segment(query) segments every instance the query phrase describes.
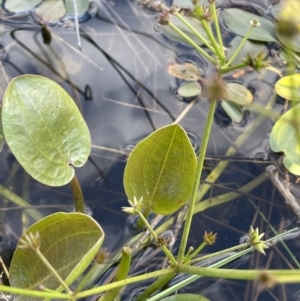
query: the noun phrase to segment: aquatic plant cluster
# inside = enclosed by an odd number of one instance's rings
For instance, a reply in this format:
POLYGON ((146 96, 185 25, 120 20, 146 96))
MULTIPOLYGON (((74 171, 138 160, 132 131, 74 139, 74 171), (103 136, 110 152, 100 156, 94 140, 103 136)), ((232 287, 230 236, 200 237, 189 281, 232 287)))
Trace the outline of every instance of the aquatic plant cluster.
MULTIPOLYGON (((273 269, 259 270, 225 269, 220 267, 254 250, 264 255, 272 242, 299 230, 290 229, 263 242, 264 233, 250 225, 247 239, 244 243, 207 255, 201 253, 206 247, 214 244, 217 239, 217 233, 204 231, 202 243, 195 247, 187 247, 192 221, 196 213, 233 199, 243 192, 248 192, 267 178, 266 173, 226 198, 202 200, 210 185, 201 185, 201 179, 216 108, 219 103, 234 123, 241 123, 246 109, 277 120, 268 139, 272 151, 284 153, 283 163, 288 172, 300 176, 300 162, 299 157, 300 141, 298 116, 300 96, 299 86, 300 78, 297 70, 300 35, 300 25, 298 19, 300 12, 300 3, 295 0, 287 0, 272 7, 274 22, 264 17, 235 8, 218 9, 214 0, 204 1, 190 1, 179 9, 180 1, 170 7, 159 1, 143 0, 136 4, 159 11, 158 20, 161 31, 172 40, 192 46, 201 58, 212 65, 213 75, 207 78, 194 62, 174 63, 168 67, 169 74, 182 80, 178 89, 178 95, 185 100, 203 98, 209 105, 198 158, 185 130, 177 123, 167 125, 155 131, 136 145, 130 154, 124 172, 123 183, 129 206, 121 208, 126 213, 137 217, 136 229, 140 232, 129 241, 115 254, 108 254, 105 249, 101 249, 105 234, 100 224, 85 213, 84 197, 74 169, 86 164, 91 148, 91 139, 88 127, 73 99, 57 82, 42 76, 28 74, 14 78, 7 87, 3 100, 2 113, 2 145, 4 140, 18 161, 30 176, 45 185, 57 187, 70 183, 73 192, 76 212, 68 213, 58 212, 42 218, 38 210, 28 210, 28 214, 35 221, 21 237, 13 256, 9 271, 10 286, 0 285, 0 291, 17 295, 16 300, 77 300, 93 296, 102 301, 117 300, 127 285, 156 279, 135 297, 137 301, 148 300, 180 301, 185 300, 209 300, 203 296, 195 294, 181 294, 169 296, 186 285, 187 281, 172 283, 172 279, 177 275, 184 274, 192 275, 188 280, 193 281, 203 276, 218 278, 258 281, 262 289, 270 289, 279 284, 300 282, 299 263, 296 269, 273 269), (276 82, 274 89, 277 94, 290 102, 288 111, 280 116, 272 110, 272 98, 265 107, 255 102, 252 93, 241 83, 225 80, 225 75, 247 68, 253 73, 265 69, 280 75, 282 71, 267 61, 266 42, 273 42, 280 45, 279 57, 286 59, 285 75, 276 82), (134 276, 130 275, 132 259, 151 239, 166 257, 164 267, 134 276), (170 241, 161 235, 163 231, 172 226, 174 221, 175 227, 184 222, 184 226, 178 250, 174 249, 170 241), (221 17, 226 27, 237 35, 231 43, 231 48, 225 47, 219 21, 221 17), (97 286, 93 285, 113 264, 117 265, 112 282, 97 286), (196 265, 202 261, 220 256, 232 252, 230 256, 207 267, 196 265)), ((286 195, 287 202, 299 219, 300 213, 297 201, 291 192, 278 184, 286 195)), ((210 174, 210 182, 216 181, 226 167, 227 162, 220 162, 210 174)), ((69 0, 65 4, 69 13, 77 10, 76 5, 80 5, 79 12, 85 11, 90 1, 72 1, 73 10, 68 9, 69 0)), ((6 0, 6 9, 13 11, 18 5, 13 1, 6 0)), ((278 181, 273 164, 268 170, 269 176, 278 181)), ((13 196, 20 206, 29 206, 26 202, 13 196)), ((35 1, 34 5, 45 6, 47 1, 35 1)))

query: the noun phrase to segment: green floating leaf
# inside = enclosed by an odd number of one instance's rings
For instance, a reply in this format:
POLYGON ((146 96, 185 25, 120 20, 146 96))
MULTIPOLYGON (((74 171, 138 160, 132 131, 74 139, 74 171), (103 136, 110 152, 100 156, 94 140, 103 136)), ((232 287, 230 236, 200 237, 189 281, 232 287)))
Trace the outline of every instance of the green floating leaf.
MULTIPOLYGON (((279 52, 279 56, 283 61, 285 64, 289 60, 287 51, 283 49, 280 51, 279 52)), ((299 68, 300 68, 300 53, 292 52, 292 56, 295 61, 296 66, 299 68)))
POLYGON ((269 20, 265 18, 259 16, 239 9, 234 8, 230 8, 222 11, 222 15, 226 26, 232 31, 236 34, 244 37, 248 31, 250 27, 249 21, 250 21, 254 18, 258 19, 260 23, 260 27, 254 28, 249 38, 250 40, 263 41, 268 42, 277 41, 276 37, 274 24, 269 20))
POLYGON ((175 63, 168 66, 168 73, 174 77, 184 79, 188 81, 194 81, 198 80, 202 78, 201 75, 199 68, 194 64, 190 63, 182 63, 184 64, 179 63, 175 63))
POLYGON ((63 0, 44 0, 41 5, 37 8, 36 13, 41 19, 45 21, 50 22, 56 21, 60 19, 65 15, 66 11, 63 0))
POLYGON ((294 74, 283 77, 276 82, 275 86, 275 90, 278 95, 286 99, 294 101, 300 101, 300 74, 296 73, 298 74, 294 74))
MULTIPOLYGON (((78 15, 80 15, 84 13, 88 9, 89 5, 89 0, 76 0, 77 10, 78 15)), ((69 14, 74 15, 74 9, 73 0, 65 0, 65 5, 66 9, 69 14)))
POLYGON ((203 296, 194 294, 178 294, 176 295, 167 297, 163 299, 160 300, 162 301, 211 301, 203 296))
POLYGON ((124 177, 124 186, 127 197, 132 201, 135 196, 138 200, 142 197, 147 207, 151 207, 153 213, 166 215, 171 214, 176 211, 187 202, 192 192, 192 187, 196 169, 196 158, 194 150, 184 130, 178 125, 169 125, 158 130, 137 144, 130 155, 125 168, 124 177))
MULTIPOLYGON (((79 213, 55 213, 39 221, 31 226, 26 232, 26 234, 39 232, 41 240, 40 251, 68 285, 72 284, 83 272, 88 266, 100 248, 104 239, 104 232, 97 222, 87 215, 79 213)), ((30 289, 39 289, 39 285, 44 285, 47 289, 56 290, 60 287, 59 283, 34 252, 20 247, 19 241, 10 266, 10 284, 15 287, 30 289)), ((19 301, 34 301, 39 299, 26 296, 16 296, 14 300, 19 301)), ((20 239, 25 239, 23 235, 20 239)))
POLYGON ((251 93, 247 88, 240 84, 236 83, 227 83, 226 86, 226 95, 224 98, 224 100, 233 102, 242 106, 250 103, 253 99, 253 97, 251 93))
POLYGON ((279 120, 275 124, 271 132, 269 140, 270 148, 275 152, 283 152, 285 155, 283 162, 284 166, 294 175, 300 176, 300 143, 299 138, 300 130, 299 125, 300 107, 300 103, 294 107, 281 116, 279 120))
POLYGON ((193 0, 174 0, 172 4, 174 6, 178 7, 182 9, 187 9, 191 10, 195 7, 194 6, 193 0))
POLYGON ((227 114, 234 122, 239 123, 243 120, 243 113, 239 105, 236 104, 230 101, 222 101, 221 104, 222 107, 227 114))
MULTIPOLYGON (((182 31, 190 38, 196 43, 199 45, 203 44, 188 27, 184 24, 176 17, 175 16, 171 16, 170 21, 182 31)), ((169 38, 174 41, 180 42, 184 44, 187 44, 186 40, 184 39, 180 36, 172 29, 169 26, 165 25, 161 25, 160 28, 163 33, 169 38)), ((208 39, 208 38, 205 31, 202 26, 201 26, 199 21, 190 17, 182 17, 191 24, 204 38, 208 39)))
MULTIPOLYGON (((266 56, 268 52, 268 50, 265 44, 266 43, 251 41, 247 40, 243 47, 231 64, 232 65, 240 64, 244 59, 246 59, 247 54, 248 54, 253 58, 261 52, 263 52, 266 56)), ((227 59, 229 59, 233 54, 237 48, 240 44, 243 38, 239 36, 236 36, 230 43, 230 44, 227 51, 227 59)))
POLYGON ((13 12, 21 12, 29 10, 33 8, 42 2, 44 0, 7 0, 5 3, 5 8, 10 11, 13 12))
POLYGON ((199 83, 197 82, 186 82, 182 84, 181 85, 178 90, 178 94, 183 97, 192 97, 197 96, 201 94, 202 89, 199 83))
POLYGON ((3 131, 5 139, 14 155, 27 172, 35 179, 45 184, 52 186, 61 186, 66 184, 74 177, 74 170, 73 166, 78 167, 82 166, 86 161, 90 152, 91 142, 88 128, 77 107, 72 99, 64 89, 53 81, 41 76, 31 75, 25 75, 16 78, 10 83, 5 93, 3 101, 2 116, 3 131))

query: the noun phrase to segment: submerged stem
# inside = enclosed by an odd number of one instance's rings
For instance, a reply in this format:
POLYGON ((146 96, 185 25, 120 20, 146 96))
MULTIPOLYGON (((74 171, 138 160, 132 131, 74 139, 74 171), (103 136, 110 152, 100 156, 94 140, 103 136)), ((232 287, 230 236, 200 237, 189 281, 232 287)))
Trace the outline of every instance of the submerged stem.
POLYGON ((71 185, 72 190, 74 198, 75 206, 75 211, 77 212, 84 213, 84 199, 80 184, 79 183, 78 179, 76 176, 76 174, 74 174, 74 176, 70 183, 71 185))

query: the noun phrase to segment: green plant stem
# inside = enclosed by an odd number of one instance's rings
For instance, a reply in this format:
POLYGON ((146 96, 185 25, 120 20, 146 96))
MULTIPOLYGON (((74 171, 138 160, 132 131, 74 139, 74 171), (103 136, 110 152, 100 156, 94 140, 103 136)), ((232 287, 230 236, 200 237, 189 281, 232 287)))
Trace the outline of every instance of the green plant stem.
POLYGON ((137 301, 142 301, 147 300, 148 296, 149 297, 155 292, 165 286, 168 282, 172 280, 176 274, 177 273, 173 273, 171 274, 162 275, 148 287, 145 290, 136 300, 137 301))
POLYGON ((222 74, 225 74, 232 71, 244 68, 248 66, 248 64, 246 63, 241 63, 236 65, 225 67, 222 68, 221 66, 220 70, 222 74))
POLYGON ((215 38, 212 33, 211 29, 208 25, 208 23, 205 19, 201 18, 200 21, 202 25, 202 26, 206 33, 213 47, 214 48, 217 55, 222 62, 225 58, 225 57, 220 48, 220 45, 218 45, 215 39, 215 38))
POLYGON ((196 51, 197 51, 204 57, 210 61, 210 62, 215 63, 215 60, 205 51, 200 47, 190 38, 182 31, 176 26, 171 22, 169 22, 168 25, 169 26, 184 39, 192 46, 194 47, 196 51))
POLYGON ((70 183, 71 185, 72 190, 74 198, 75 206, 75 211, 80 213, 84 213, 84 199, 81 187, 75 173, 74 172, 74 176, 70 183))
POLYGON ((250 247, 249 243, 242 243, 244 244, 237 245, 233 247, 225 249, 221 251, 206 255, 196 258, 190 261, 189 263, 192 264, 198 263, 202 261, 210 259, 223 255, 227 253, 233 252, 242 249, 246 249, 244 248, 250 247))
MULTIPOLYGON (((0 186, 0 195, 4 196, 7 199, 16 205, 22 208, 23 207, 31 208, 30 207, 32 206, 30 204, 20 197, 12 192, 12 191, 8 189, 1 185, 0 186)), ((26 213, 32 217, 33 219, 37 221, 43 218, 44 216, 37 210, 33 208, 31 209, 26 209, 26 213)))
MULTIPOLYGON (((154 231, 151 226, 141 212, 137 210, 138 213, 141 219, 145 224, 148 229, 155 239, 158 240, 158 236, 157 235, 154 231)), ((172 264, 172 265, 176 266, 177 265, 177 261, 176 260, 172 254, 169 250, 165 245, 162 245, 161 248, 172 264)))
POLYGON ((75 300, 71 295, 54 291, 53 292, 45 291, 32 290, 28 289, 8 286, 0 285, 0 290, 2 293, 6 293, 24 296, 27 296, 35 298, 49 298, 53 299, 70 300, 75 300))
POLYGON ((227 62, 225 66, 223 67, 227 68, 233 61, 241 50, 244 45, 246 42, 248 38, 252 32, 254 28, 255 27, 251 26, 250 27, 247 32, 246 34, 237 48, 230 58, 227 62))
MULTIPOLYGON (((131 256, 131 249, 128 247, 123 247, 122 251, 122 255, 118 269, 116 276, 114 281, 120 281, 126 279, 130 268, 131 256)), ((97 300, 99 301, 113 301, 118 295, 121 289, 121 286, 120 288, 116 288, 109 291, 103 296, 102 297, 97 300)))
POLYGON ((270 279, 274 277, 276 282, 283 283, 295 283, 299 282, 300 270, 296 269, 297 270, 270 270, 272 269, 264 270, 250 270, 224 269, 204 267, 199 267, 186 265, 182 264, 178 264, 178 271, 187 274, 198 275, 216 278, 232 279, 243 280, 260 280, 265 275, 269 275, 270 279))
POLYGON ((215 2, 214 2, 210 5, 213 17, 213 18, 215 25, 216 32, 219 45, 220 48, 222 53, 222 57, 223 59, 225 58, 225 54, 224 50, 222 37, 219 25, 215 2))
POLYGON ((185 263, 189 262, 189 261, 197 255, 207 244, 204 240, 191 254, 185 257, 184 262, 185 263))
POLYGON ((197 38, 208 48, 214 53, 216 53, 215 50, 203 36, 187 21, 180 13, 177 12, 173 14, 175 16, 190 29, 197 38))
POLYGON ((213 122, 213 119, 217 101, 212 99, 210 102, 208 114, 205 126, 201 144, 199 156, 197 164, 197 169, 195 178, 193 186, 193 190, 191 199, 189 205, 185 224, 179 250, 178 257, 178 262, 181 262, 183 260, 186 247, 190 230, 193 215, 197 198, 198 190, 199 185, 203 167, 205 157, 209 139, 212 126, 213 122))
POLYGON ((177 270, 175 268, 170 267, 170 268, 165 269, 133 277, 129 278, 119 281, 105 285, 99 287, 95 287, 91 289, 76 294, 76 298, 79 299, 79 298, 83 298, 94 295, 113 289, 120 287, 126 286, 126 285, 134 283, 139 282, 153 278, 159 277, 159 276, 172 273, 173 275, 176 271, 177 270))
POLYGON ((68 294, 72 294, 72 292, 65 282, 60 276, 57 272, 49 262, 46 258, 41 252, 38 248, 35 252, 44 265, 46 266, 49 271, 50 271, 54 278, 56 278, 59 283, 61 284, 64 289, 68 294))

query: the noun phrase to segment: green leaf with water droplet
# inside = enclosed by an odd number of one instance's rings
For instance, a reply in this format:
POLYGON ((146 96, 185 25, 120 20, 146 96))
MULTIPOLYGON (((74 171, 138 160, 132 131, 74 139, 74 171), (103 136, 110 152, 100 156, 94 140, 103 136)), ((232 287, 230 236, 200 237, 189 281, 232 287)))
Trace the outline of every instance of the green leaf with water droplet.
POLYGON ((2 116, 3 131, 5 139, 11 150, 19 162, 30 175, 37 180, 47 185, 54 186, 61 186, 70 182, 74 175, 74 167, 80 167, 86 162, 90 152, 91 140, 88 128, 77 107, 72 99, 69 95, 63 88, 53 81, 44 77, 35 75, 25 75, 16 78, 10 83, 5 93, 3 101, 2 116))
POLYGON ((187 202, 191 195, 192 191, 192 185, 194 180, 196 169, 196 156, 193 148, 184 130, 178 125, 169 125, 158 130, 137 144, 131 153, 125 168, 124 177, 124 186, 127 197, 132 201, 135 197, 139 200, 142 196, 146 208, 150 206, 154 213, 166 215, 171 214, 176 211, 187 202))
MULTIPOLYGON (((31 226, 21 238, 24 240, 26 234, 32 233, 33 234, 39 233, 40 239, 40 251, 61 277, 68 285, 72 284, 81 275, 91 262, 102 245, 104 238, 104 232, 98 223, 86 214, 76 213, 55 213, 39 221, 31 226)), ((38 290, 40 285, 44 286, 48 289, 61 291, 59 282, 57 280, 33 251, 21 248, 21 243, 19 242, 10 265, 10 272, 9 278, 11 286, 22 288, 38 290)), ((33 301, 42 299, 25 296, 15 296, 14 301, 33 301)))
POLYGON ((298 73, 294 73, 296 74, 289 75, 282 78, 277 81, 275 85, 275 90, 277 94, 286 99, 294 101, 300 101, 300 74, 298 73))
POLYGON ((254 18, 258 19, 260 24, 261 25, 253 29, 250 35, 249 39, 252 40, 270 42, 277 42, 275 31, 275 27, 272 21, 260 16, 235 8, 230 8, 228 9, 224 9, 221 13, 224 20, 225 25, 232 31, 236 34, 244 37, 248 31, 251 26, 248 22, 254 18))
POLYGON ((299 124, 300 108, 300 104, 298 104, 281 116, 279 120, 275 124, 271 132, 269 140, 270 148, 275 152, 283 152, 285 155, 283 162, 284 166, 294 175, 300 176, 300 128, 299 124))

